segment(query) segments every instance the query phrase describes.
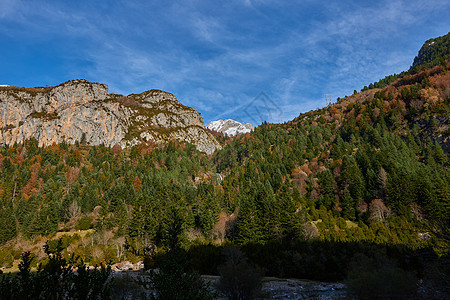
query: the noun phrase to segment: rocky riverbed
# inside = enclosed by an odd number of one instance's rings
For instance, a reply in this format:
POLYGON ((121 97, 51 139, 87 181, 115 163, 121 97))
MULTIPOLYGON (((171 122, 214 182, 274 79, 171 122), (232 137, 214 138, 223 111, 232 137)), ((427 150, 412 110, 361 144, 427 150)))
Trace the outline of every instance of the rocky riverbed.
MULTIPOLYGON (((261 293, 259 299, 343 299, 346 295, 346 289, 344 284, 340 283, 333 283, 294 279, 286 279, 271 277, 263 277, 261 293)), ((112 266, 112 278, 114 279, 113 296, 119 299, 135 299, 143 294, 149 294, 151 291, 145 288, 148 284, 147 272, 143 270, 143 263, 139 261, 136 265, 129 262, 121 262, 112 266)), ((214 288, 215 284, 218 280, 219 276, 202 275, 202 278, 214 288)), ((224 296, 217 299, 226 299, 224 296)))

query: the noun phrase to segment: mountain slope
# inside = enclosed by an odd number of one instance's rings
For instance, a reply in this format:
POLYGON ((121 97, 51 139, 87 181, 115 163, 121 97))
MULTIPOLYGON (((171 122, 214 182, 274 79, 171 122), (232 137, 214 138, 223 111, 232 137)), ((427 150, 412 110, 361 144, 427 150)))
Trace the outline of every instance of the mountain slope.
POLYGON ((31 138, 36 138, 41 146, 62 142, 75 143, 76 141, 93 145, 103 144, 109 146, 119 145, 125 147, 148 141, 149 142, 162 143, 173 139, 193 143, 199 150, 210 154, 221 147, 213 136, 205 130, 203 119, 197 111, 178 102, 174 95, 158 90, 152 90, 139 94, 133 94, 126 96, 110 94, 105 84, 91 83, 85 80, 72 80, 55 87, 37 88, 0 87, 0 143, 7 145, 12 145, 31 138))
POLYGON ((418 54, 415 58, 411 67, 410 72, 416 73, 417 71, 433 67, 440 64, 445 64, 445 61, 450 58, 450 31, 447 35, 427 40, 421 48, 418 54))
MULTIPOLYGON (((448 155, 450 102, 450 64, 446 62, 396 79, 382 88, 374 88, 342 99, 326 107, 302 114, 293 120, 282 124, 263 123, 250 133, 222 140, 225 147, 210 156, 196 151, 192 145, 172 143, 161 145, 140 144, 123 150, 118 147, 68 145, 64 143, 47 147, 38 147, 34 139, 22 145, 0 148, 0 245, 0 261, 11 267, 18 253, 32 249, 36 255, 40 248, 30 246, 31 241, 43 241, 57 232, 66 235, 63 242, 92 265, 105 261, 136 260, 146 256, 146 262, 153 269, 168 250, 183 248, 180 254, 189 267, 203 274, 217 274, 217 267, 223 260, 221 249, 230 244, 240 247, 251 262, 264 268, 266 276, 323 280, 344 280, 354 267, 351 261, 363 257, 373 260, 373 264, 359 264, 368 272, 385 279, 385 271, 395 265, 425 281, 442 273, 441 287, 447 288, 448 270, 438 269, 448 266, 450 210, 450 160, 448 155), (389 267, 377 269, 377 265, 389 267)), ((109 101, 136 107, 149 95, 144 94, 109 101)))
POLYGON ((277 205, 288 197, 291 188, 291 211, 302 211, 311 222, 302 225, 306 236, 326 240, 352 241, 356 240, 392 244, 402 243, 411 247, 424 247, 431 242, 439 245, 441 251, 448 246, 448 233, 450 198, 449 146, 450 142, 450 84, 449 61, 444 59, 444 63, 425 69, 415 74, 408 74, 381 89, 375 88, 344 98, 324 108, 303 114, 291 121, 283 124, 262 124, 251 134, 233 140, 214 156, 218 170, 226 174, 223 185, 225 190, 238 190, 239 215, 235 231, 237 240, 241 242, 265 243, 275 237, 270 232, 286 231, 286 235, 293 234, 288 226, 282 228, 283 221, 273 222, 273 218, 279 218, 277 205), (429 238, 424 239, 422 232, 431 232, 429 238))

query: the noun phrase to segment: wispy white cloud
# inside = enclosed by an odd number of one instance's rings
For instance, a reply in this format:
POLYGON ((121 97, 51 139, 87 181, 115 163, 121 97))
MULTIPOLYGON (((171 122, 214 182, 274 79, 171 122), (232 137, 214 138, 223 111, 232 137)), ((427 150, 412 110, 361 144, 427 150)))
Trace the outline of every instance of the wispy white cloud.
POLYGON ((201 39, 214 43, 219 35, 223 33, 223 29, 220 23, 216 19, 205 16, 199 15, 192 19, 192 28, 195 35, 201 39))
POLYGON ((68 64, 64 76, 84 77, 109 84, 111 91, 124 94, 158 88, 172 92, 185 104, 193 106, 203 113, 206 121, 216 118, 240 117, 239 111, 262 91, 274 97, 283 112, 283 121, 302 112, 324 105, 323 94, 331 94, 335 97, 342 96, 386 75, 406 69, 423 41, 436 28, 445 28, 445 20, 438 22, 433 14, 445 15, 442 11, 449 11, 450 5, 444 0, 417 1, 396 0, 373 3, 338 1, 325 2, 309 1, 304 2, 237 0, 225 5, 195 0, 163 3, 153 2, 114 3, 80 1, 80 5, 69 6, 56 2, 36 1, 24 7, 19 0, 0 0, 0 36, 16 25, 17 42, 24 37, 28 44, 48 42, 68 64))

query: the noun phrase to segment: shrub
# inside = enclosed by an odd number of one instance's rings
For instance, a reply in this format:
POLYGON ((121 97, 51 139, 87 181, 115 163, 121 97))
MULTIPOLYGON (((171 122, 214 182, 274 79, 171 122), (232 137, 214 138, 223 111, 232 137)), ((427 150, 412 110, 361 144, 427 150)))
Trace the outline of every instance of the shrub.
POLYGON ((373 259, 359 253, 351 264, 346 283, 347 285, 349 294, 356 296, 361 299, 409 299, 416 291, 416 279, 413 274, 395 266, 395 264, 382 255, 376 255, 373 259))
POLYGON ((76 230, 87 230, 93 228, 92 219, 90 217, 84 216, 78 222, 75 227, 76 230))
POLYGON ((5 249, 0 250, 0 267, 5 267, 7 268, 12 267, 14 260, 14 258, 10 250, 5 248, 5 249))
POLYGON ((47 242, 44 247, 44 250, 47 255, 47 262, 44 266, 40 266, 35 274, 30 272, 34 257, 28 252, 23 252, 21 264, 20 262, 18 276, 7 274, 2 275, 0 282, 0 298, 3 299, 103 299, 109 299, 109 288, 110 282, 108 279, 112 268, 103 266, 90 270, 85 266, 82 260, 79 260, 73 256, 68 260, 63 257, 62 252, 64 249, 62 239, 59 239, 53 250, 47 242), (77 271, 75 273, 75 267, 77 267, 77 271))
POLYGON ((248 299, 252 299, 259 294, 261 287, 261 281, 262 277, 261 272, 252 266, 240 249, 235 247, 229 247, 222 250, 227 259, 226 263, 220 266, 218 270, 220 274, 220 278, 217 284, 218 290, 224 294, 229 299, 235 300, 248 299))
POLYGON ((155 295, 151 295, 151 299, 177 299, 181 300, 185 299, 194 300, 198 299, 199 300, 214 299, 214 295, 209 288, 209 284, 205 283, 197 273, 189 272, 184 272, 183 267, 174 260, 172 259, 168 259, 162 262, 159 272, 153 271, 150 272, 149 278, 151 282, 151 286, 155 291, 155 295))

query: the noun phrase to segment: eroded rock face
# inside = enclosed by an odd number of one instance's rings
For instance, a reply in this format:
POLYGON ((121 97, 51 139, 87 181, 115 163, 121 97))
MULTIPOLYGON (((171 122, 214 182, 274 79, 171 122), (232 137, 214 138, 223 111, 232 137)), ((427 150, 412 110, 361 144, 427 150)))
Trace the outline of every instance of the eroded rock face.
POLYGON ((203 119, 195 109, 182 105, 172 94, 157 90, 152 90, 137 94, 133 94, 126 96, 110 94, 107 85, 89 82, 85 80, 72 80, 55 87, 37 88, 0 87, 0 143, 4 145, 12 145, 34 137, 38 140, 40 146, 50 145, 64 141, 68 143, 83 142, 93 145, 103 144, 107 146, 118 144, 122 147, 132 146, 144 141, 151 141, 159 143, 174 139, 193 143, 199 150, 210 154, 221 147, 211 134, 206 131, 203 119))

